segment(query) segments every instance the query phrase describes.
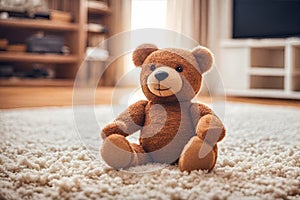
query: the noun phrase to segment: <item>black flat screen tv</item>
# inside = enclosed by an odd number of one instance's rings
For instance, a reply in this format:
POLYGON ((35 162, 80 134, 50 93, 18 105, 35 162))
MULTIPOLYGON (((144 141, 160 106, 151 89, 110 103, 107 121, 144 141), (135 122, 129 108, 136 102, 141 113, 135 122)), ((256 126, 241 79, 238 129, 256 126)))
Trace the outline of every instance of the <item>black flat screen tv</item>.
POLYGON ((233 38, 277 38, 296 37, 300 37, 300 0, 233 0, 233 38))

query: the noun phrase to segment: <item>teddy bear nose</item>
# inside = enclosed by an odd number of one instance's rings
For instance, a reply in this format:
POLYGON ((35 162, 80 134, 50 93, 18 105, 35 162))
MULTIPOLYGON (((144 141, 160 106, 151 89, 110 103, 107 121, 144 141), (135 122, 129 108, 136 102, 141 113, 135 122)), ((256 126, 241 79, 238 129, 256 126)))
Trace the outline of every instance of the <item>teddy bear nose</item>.
POLYGON ((163 71, 159 71, 157 72, 156 72, 154 76, 155 76, 155 78, 159 81, 161 81, 167 78, 169 74, 167 72, 163 71))

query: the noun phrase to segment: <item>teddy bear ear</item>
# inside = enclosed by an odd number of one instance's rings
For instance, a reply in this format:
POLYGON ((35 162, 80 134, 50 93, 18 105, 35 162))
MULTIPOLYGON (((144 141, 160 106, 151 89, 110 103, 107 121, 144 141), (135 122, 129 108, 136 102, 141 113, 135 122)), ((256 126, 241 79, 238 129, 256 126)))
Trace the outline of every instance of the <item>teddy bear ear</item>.
POLYGON ((199 67, 202 74, 208 71, 212 66, 214 62, 214 57, 211 51, 207 48, 202 46, 198 46, 192 50, 192 53, 196 59, 197 62, 199 67))
POLYGON ((141 66, 145 60, 150 54, 158 49, 155 45, 151 44, 143 44, 139 46, 134 50, 132 60, 133 58, 133 63, 134 63, 136 67, 141 66))

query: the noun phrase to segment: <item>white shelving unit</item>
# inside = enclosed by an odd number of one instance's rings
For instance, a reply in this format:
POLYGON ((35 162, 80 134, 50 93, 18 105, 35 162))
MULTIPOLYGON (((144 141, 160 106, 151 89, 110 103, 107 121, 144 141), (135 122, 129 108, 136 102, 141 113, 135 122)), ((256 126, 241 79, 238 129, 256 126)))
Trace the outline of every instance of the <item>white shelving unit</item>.
POLYGON ((226 92, 229 95, 279 98, 300 99, 300 38, 290 38, 286 39, 229 39, 221 41, 221 64, 222 76, 226 92))

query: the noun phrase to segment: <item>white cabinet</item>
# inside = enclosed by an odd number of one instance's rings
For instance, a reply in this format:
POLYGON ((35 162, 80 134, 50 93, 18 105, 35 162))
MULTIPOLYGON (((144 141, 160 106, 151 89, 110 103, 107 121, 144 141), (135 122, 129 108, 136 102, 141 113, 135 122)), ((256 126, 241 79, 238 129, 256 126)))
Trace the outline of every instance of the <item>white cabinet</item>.
POLYGON ((294 99, 300 99, 300 39, 294 38, 288 39, 254 39, 232 40, 223 40, 221 44, 221 66, 222 76, 226 92, 229 95, 243 96, 262 97, 287 98, 294 99))

